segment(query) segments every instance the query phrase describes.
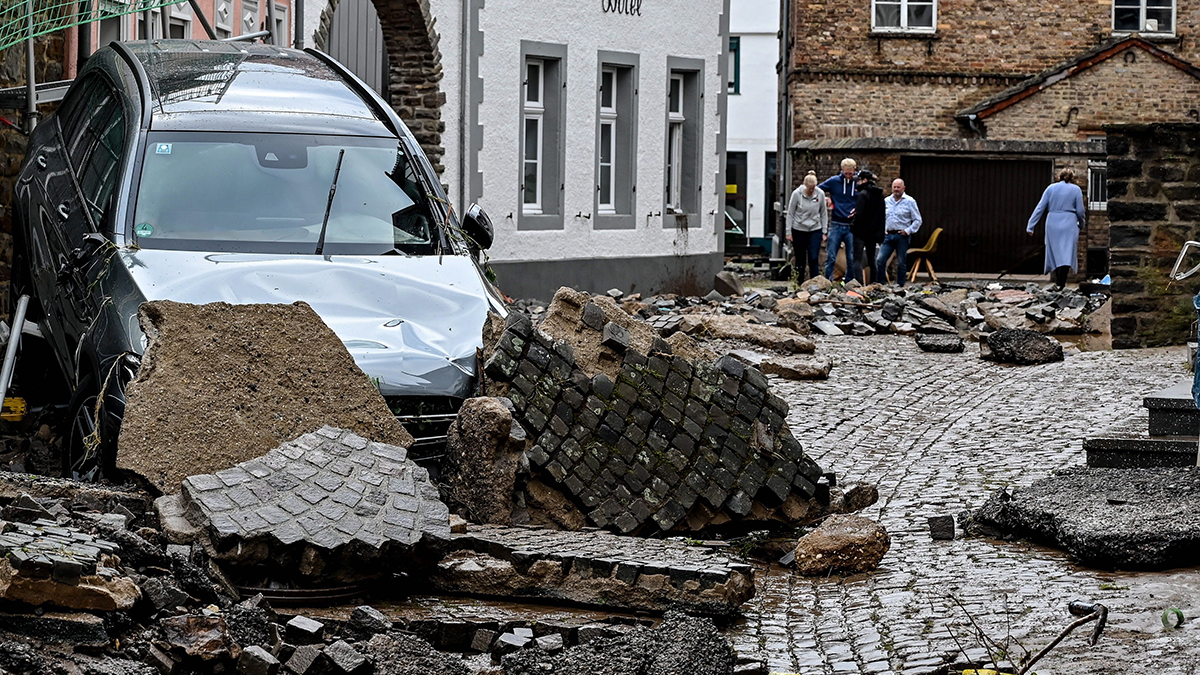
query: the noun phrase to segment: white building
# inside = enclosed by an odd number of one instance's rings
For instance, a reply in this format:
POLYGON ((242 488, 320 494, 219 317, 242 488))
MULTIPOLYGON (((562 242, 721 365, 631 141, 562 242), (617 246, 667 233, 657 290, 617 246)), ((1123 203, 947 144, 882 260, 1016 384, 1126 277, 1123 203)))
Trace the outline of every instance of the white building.
POLYGON ((752 244, 757 244, 767 253, 771 252, 770 239, 775 230, 778 215, 774 211, 774 203, 779 201, 776 174, 778 83, 776 68, 779 58, 779 0, 731 0, 730 31, 727 167, 727 211, 752 244))
POLYGON ((599 292, 614 287, 630 292, 706 292, 722 263, 725 186, 725 118, 729 0, 563 0, 552 2, 497 0, 376 0, 319 0, 305 4, 307 43, 326 49, 387 95, 442 171, 442 179, 459 214, 473 201, 485 208, 496 228, 496 242, 488 253, 502 290, 514 297, 549 297, 560 284, 599 292), (413 87, 438 78, 440 90, 414 93, 413 87))

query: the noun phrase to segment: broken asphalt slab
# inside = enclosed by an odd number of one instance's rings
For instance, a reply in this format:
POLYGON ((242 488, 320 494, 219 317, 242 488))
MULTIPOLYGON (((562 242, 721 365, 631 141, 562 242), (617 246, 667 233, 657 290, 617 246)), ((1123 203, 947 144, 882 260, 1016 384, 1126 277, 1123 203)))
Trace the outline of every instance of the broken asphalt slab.
POLYGON ((1195 565, 1200 539, 1200 467, 1179 468, 1071 469, 1014 490, 997 492, 980 508, 972 513, 965 529, 975 534, 1024 538, 1063 549, 1082 564, 1105 569, 1162 569, 1195 565))
POLYGON ((186 476, 215 472, 263 454, 277 446, 327 424, 349 429, 374 441, 408 447, 413 440, 396 419, 377 389, 358 366, 337 336, 305 302, 288 305, 233 305, 218 302, 201 306, 165 301, 143 303, 138 318, 149 341, 138 375, 131 384, 118 446, 117 467, 140 474, 162 493, 173 493, 186 476))
POLYGON ((182 502, 188 521, 206 531, 214 547, 214 556, 235 568, 267 564, 275 576, 307 584, 329 581, 351 583, 419 568, 436 560, 438 545, 450 537, 449 514, 426 470, 412 462, 403 448, 372 442, 349 431, 327 426, 279 446, 266 454, 215 473, 189 476, 182 484, 182 502))

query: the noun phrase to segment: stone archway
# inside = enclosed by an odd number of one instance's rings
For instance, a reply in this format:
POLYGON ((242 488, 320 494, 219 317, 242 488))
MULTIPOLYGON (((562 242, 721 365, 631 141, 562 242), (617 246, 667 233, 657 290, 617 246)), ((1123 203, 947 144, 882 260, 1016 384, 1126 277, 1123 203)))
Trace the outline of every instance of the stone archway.
MULTIPOLYGON (((441 119, 441 108, 447 98, 439 86, 443 76, 438 36, 429 0, 371 0, 378 14, 386 46, 388 59, 387 87, 392 106, 406 124, 440 176, 444 169, 442 159, 445 153, 441 140, 446 125, 441 119)), ((331 0, 322 13, 318 30, 314 40, 319 49, 326 49, 333 16, 340 1, 331 0)))

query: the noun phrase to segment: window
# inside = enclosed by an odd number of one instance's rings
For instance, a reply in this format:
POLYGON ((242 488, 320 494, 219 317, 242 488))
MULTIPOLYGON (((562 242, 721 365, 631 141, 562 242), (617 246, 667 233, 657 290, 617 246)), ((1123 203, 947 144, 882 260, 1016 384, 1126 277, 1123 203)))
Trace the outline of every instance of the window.
POLYGON ((1113 0, 1113 30, 1117 32, 1140 32, 1158 34, 1173 35, 1175 30, 1175 0, 1113 0))
POLYGON ((89 125, 89 131, 95 138, 92 150, 81 170, 79 177, 80 188, 94 226, 98 229, 112 223, 105 223, 105 216, 109 210, 111 197, 117 182, 117 175, 124 146, 125 132, 125 119, 119 102, 114 98, 101 115, 94 118, 89 125))
POLYGON ((666 178, 666 207, 673 211, 681 211, 682 199, 682 155, 684 126, 687 120, 683 112, 683 100, 684 78, 678 75, 673 75, 670 80, 668 99, 668 122, 666 178))
POLYGON ((224 39, 233 36, 232 4, 232 0, 215 0, 214 19, 213 27, 217 39, 224 39))
POLYGON ((666 131, 664 191, 664 215, 670 214, 675 216, 663 219, 663 227, 696 227, 700 225, 703 142, 702 124, 704 117, 703 94, 704 60, 668 56, 668 78, 666 84, 666 131))
POLYGON ((1105 211, 1107 207, 1107 172, 1106 161, 1089 161, 1088 170, 1088 209, 1095 211, 1105 211))
POLYGON ((729 47, 727 71, 727 76, 728 80, 727 85, 729 94, 740 95, 740 37, 732 35, 729 39, 729 47))
POLYGON ((603 51, 599 53, 596 142, 596 191, 594 228, 599 229, 635 229, 635 195, 637 120, 637 69, 640 57, 636 54, 603 51))
POLYGON ((872 26, 873 30, 885 31, 933 32, 936 27, 936 0, 873 0, 873 9, 872 26))
POLYGON ((544 103, 544 62, 539 59, 527 59, 526 64, 526 76, 524 86, 524 102, 523 185, 523 212, 529 214, 541 214, 543 130, 545 108, 544 103))
POLYGON ((186 39, 190 38, 190 21, 177 18, 172 18, 169 25, 170 39, 186 39))
POLYGON ((275 8, 275 36, 279 45, 287 47, 291 44, 288 34, 288 28, 287 7, 276 3, 275 8))
POLYGON ((519 205, 516 222, 518 230, 541 229, 560 229, 564 227, 563 186, 564 147, 565 93, 566 46, 522 40, 521 61, 519 140, 519 205))

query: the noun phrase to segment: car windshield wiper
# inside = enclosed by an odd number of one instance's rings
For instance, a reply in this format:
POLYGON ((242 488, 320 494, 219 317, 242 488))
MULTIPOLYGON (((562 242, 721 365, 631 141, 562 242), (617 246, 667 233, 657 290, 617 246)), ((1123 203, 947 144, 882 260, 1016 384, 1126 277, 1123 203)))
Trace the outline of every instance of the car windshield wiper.
POLYGON ((322 225, 315 253, 317 255, 322 255, 324 247, 328 223, 335 194, 342 164, 344 156, 345 149, 343 148, 339 151, 339 155, 330 189, 326 208, 324 213, 322 225))

